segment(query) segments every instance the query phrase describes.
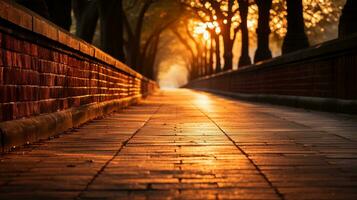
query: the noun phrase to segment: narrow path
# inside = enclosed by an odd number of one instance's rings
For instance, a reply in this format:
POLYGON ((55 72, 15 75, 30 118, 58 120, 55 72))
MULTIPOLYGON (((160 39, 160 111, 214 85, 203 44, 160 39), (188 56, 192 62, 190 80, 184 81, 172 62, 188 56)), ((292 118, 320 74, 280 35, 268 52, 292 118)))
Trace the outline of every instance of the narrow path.
POLYGON ((37 143, 0 156, 0 199, 263 199, 357 199, 357 117, 316 112, 309 112, 299 109, 244 102, 214 95, 186 90, 174 90, 162 92, 145 100, 141 105, 131 107, 123 111, 89 123, 81 128, 54 139, 37 143))

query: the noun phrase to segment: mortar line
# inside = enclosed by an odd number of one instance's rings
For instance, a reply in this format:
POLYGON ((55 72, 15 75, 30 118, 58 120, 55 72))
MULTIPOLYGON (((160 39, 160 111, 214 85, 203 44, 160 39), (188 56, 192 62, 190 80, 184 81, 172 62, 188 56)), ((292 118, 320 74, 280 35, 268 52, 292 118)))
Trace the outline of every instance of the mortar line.
POLYGON ((196 109, 197 109, 205 116, 221 131, 233 144, 247 159, 254 167, 258 172, 264 179, 274 191, 278 197, 282 200, 286 200, 285 199, 282 193, 280 193, 276 187, 272 184, 268 178, 261 170, 258 165, 255 164, 255 163, 243 149, 237 145, 234 141, 219 125, 210 117, 203 111, 197 106, 194 104, 193 104, 196 109))
POLYGON ((159 110, 162 106, 162 104, 158 106, 158 107, 152 115, 136 130, 129 138, 122 142, 122 144, 112 157, 107 161, 106 162, 101 168, 93 177, 88 183, 85 187, 78 195, 76 199, 81 199, 81 197, 84 193, 84 192, 88 191, 90 185, 93 184, 96 179, 103 173, 105 169, 120 153, 123 148, 127 145, 129 141, 137 135, 147 124, 159 110))

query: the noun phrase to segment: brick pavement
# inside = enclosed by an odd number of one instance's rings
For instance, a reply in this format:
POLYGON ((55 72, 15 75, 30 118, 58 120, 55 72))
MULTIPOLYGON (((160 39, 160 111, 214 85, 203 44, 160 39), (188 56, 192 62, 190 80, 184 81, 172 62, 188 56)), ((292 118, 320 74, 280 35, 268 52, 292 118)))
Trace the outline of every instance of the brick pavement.
POLYGON ((276 199, 357 199, 357 116, 353 116, 309 111, 292 108, 245 102, 189 90, 171 90, 152 96, 140 104, 89 123, 80 128, 61 135, 55 138, 29 145, 0 156, 0 199, 259 199, 263 200, 276 199))

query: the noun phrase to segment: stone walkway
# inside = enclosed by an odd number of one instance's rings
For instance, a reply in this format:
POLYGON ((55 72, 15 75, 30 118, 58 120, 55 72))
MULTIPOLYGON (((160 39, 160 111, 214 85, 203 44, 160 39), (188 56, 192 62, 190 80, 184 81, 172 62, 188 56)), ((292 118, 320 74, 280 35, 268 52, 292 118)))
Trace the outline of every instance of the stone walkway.
POLYGON ((244 102, 210 94, 185 90, 162 91, 162 92, 145 100, 142 104, 91 122, 80 128, 51 139, 24 147, 0 156, 0 199, 228 199, 259 199, 263 200, 280 199, 357 199, 357 116, 352 116, 308 111, 299 109, 244 102))

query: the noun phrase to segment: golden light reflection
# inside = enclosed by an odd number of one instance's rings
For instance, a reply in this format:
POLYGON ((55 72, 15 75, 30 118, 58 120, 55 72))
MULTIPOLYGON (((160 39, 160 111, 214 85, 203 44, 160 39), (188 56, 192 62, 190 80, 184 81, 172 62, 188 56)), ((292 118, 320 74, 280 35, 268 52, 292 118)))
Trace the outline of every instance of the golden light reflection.
POLYGON ((203 108, 204 109, 211 109, 211 100, 207 95, 196 93, 195 96, 194 103, 198 106, 203 108))

